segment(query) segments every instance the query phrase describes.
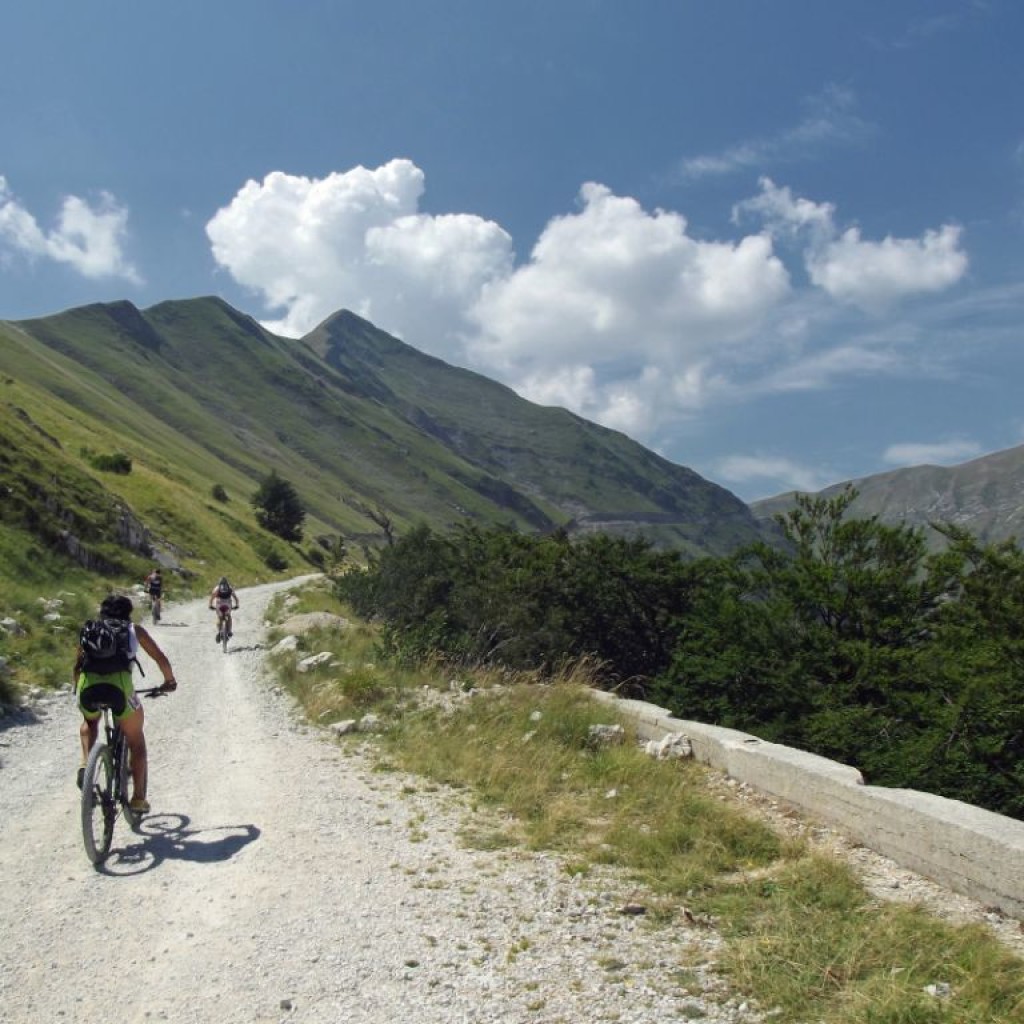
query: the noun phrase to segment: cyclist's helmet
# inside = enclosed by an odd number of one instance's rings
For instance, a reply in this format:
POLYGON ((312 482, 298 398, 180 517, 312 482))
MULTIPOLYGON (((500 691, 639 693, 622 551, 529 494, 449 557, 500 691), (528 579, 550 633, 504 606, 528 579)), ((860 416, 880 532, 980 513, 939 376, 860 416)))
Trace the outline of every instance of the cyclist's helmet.
POLYGON ((219 581, 218 586, 223 588, 226 587, 230 587, 229 582, 225 576, 222 576, 219 581))

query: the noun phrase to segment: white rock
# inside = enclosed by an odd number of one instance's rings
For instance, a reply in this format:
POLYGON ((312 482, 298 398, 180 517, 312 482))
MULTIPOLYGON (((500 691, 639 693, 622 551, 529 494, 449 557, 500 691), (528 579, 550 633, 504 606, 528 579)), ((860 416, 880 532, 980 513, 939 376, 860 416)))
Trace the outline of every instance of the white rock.
POLYGON ((692 744, 688 737, 680 733, 671 733, 659 740, 652 740, 644 744, 644 751, 649 755, 658 759, 689 758, 693 756, 692 744))
POLYGON ((300 661, 296 667, 298 671, 303 673, 320 666, 332 660, 334 656, 331 652, 322 652, 306 657, 300 661))

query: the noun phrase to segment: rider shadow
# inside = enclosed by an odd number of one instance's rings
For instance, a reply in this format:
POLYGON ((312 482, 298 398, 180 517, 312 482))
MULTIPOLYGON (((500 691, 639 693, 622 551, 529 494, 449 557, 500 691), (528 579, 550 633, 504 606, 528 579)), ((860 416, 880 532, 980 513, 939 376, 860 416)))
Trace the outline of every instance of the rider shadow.
POLYGON ((152 870, 167 860, 180 860, 201 864, 228 861, 260 836, 260 829, 253 825, 220 826, 204 829, 190 829, 190 820, 185 814, 165 813, 147 817, 135 832, 141 839, 114 851, 100 869, 101 873, 116 876, 130 876, 152 870))
POLYGON ((229 642, 229 645, 225 653, 228 654, 257 651, 263 649, 263 645, 259 643, 248 645, 239 645, 229 642))

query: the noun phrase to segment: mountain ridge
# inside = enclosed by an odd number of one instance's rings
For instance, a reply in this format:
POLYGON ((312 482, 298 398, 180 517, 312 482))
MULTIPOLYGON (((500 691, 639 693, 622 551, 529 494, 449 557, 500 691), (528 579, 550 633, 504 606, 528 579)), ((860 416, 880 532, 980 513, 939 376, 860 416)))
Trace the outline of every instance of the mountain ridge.
MULTIPOLYGON (((294 483, 308 512, 308 535, 337 534, 352 544, 379 543, 382 515, 401 530, 421 521, 443 529, 463 521, 528 530, 608 531, 643 536, 692 556, 724 553, 759 537, 759 527, 745 504, 729 491, 649 451, 625 436, 560 409, 535 406, 498 382, 427 355, 345 309, 333 314, 303 339, 282 339, 215 296, 164 301, 141 311, 127 301, 97 303, 30 320, 0 321, 0 400, 27 410, 37 428, 61 440, 49 472, 59 474, 61 463, 90 476, 159 532, 172 532, 175 502, 190 506, 192 533, 212 532, 211 516, 250 533, 245 504, 212 504, 207 497, 215 484, 246 500, 269 470, 294 483), (124 449, 135 469, 125 478, 97 475, 87 451, 95 446, 124 449)), ((197 551, 208 541, 196 536, 197 551)))
MULTIPOLYGON (((944 539, 938 531, 929 528, 932 523, 948 523, 967 529, 982 543, 995 543, 1024 537, 1024 444, 985 455, 952 466, 924 465, 900 468, 835 484, 813 493, 824 498, 831 497, 852 486, 858 493, 850 508, 850 515, 862 518, 877 516, 881 522, 925 528, 929 543, 936 548, 944 545, 944 539)), ((799 491, 791 491, 750 503, 753 514, 762 523, 793 508, 799 491)))

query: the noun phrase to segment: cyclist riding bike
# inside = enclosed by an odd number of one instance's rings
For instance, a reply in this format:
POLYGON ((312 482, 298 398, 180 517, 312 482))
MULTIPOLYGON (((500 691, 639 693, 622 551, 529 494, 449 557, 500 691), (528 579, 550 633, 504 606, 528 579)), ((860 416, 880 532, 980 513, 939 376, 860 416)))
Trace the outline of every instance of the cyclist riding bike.
POLYGON ((209 600, 209 608, 216 611, 218 616, 216 642, 221 642, 222 638, 230 638, 232 634, 232 620, 231 611, 239 609, 239 603, 237 595, 226 577, 222 576, 217 584, 211 592, 209 600))
POLYGON ((163 583, 161 569, 157 566, 144 579, 143 584, 145 591, 150 597, 153 614, 154 622, 158 621, 161 613, 161 604, 163 583))
POLYGON ((177 687, 170 661, 143 626, 131 622, 133 606, 129 598, 119 595, 110 595, 101 603, 98 617, 103 620, 117 620, 127 624, 128 646, 123 658, 112 658, 110 665, 90 661, 82 647, 78 645, 73 674, 73 682, 83 719, 80 729, 82 763, 77 772, 77 780, 80 788, 85 765, 90 751, 96 741, 101 714, 100 705, 108 704, 124 735, 129 749, 133 791, 130 808, 138 813, 147 813, 150 807, 147 797, 147 750, 144 732, 144 712, 133 684, 132 663, 138 664, 137 654, 140 647, 156 662, 163 676, 163 689, 169 692, 177 687))

